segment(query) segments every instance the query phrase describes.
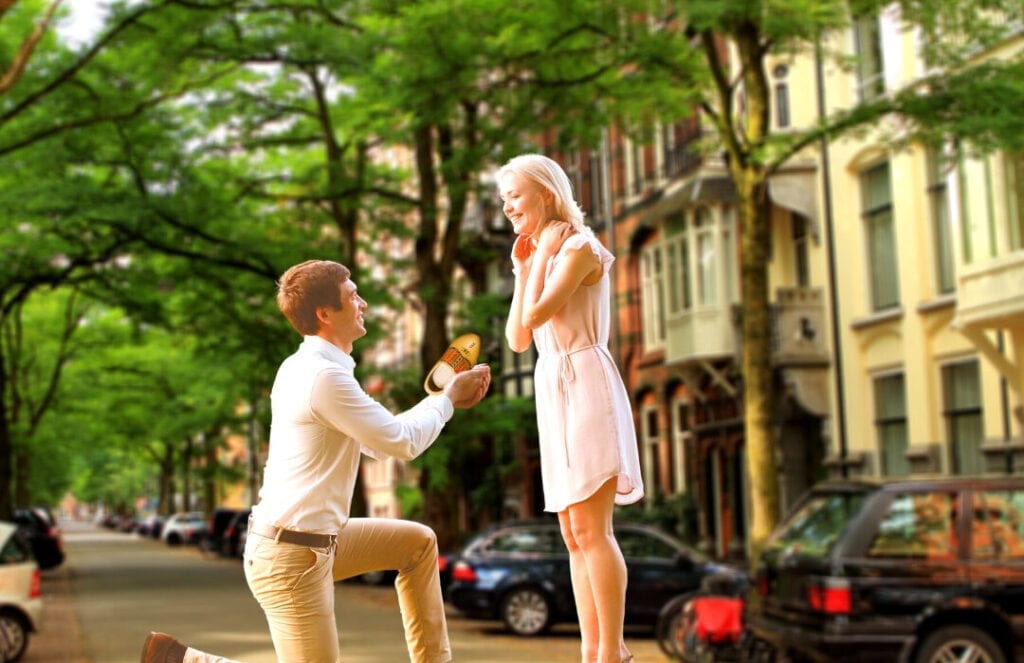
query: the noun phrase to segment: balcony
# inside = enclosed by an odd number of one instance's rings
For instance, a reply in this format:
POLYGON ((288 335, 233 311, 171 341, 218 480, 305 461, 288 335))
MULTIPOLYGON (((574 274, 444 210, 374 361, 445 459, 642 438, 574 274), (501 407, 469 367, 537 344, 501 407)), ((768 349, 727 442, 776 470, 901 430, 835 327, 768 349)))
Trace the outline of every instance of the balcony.
POLYGON ((826 317, 822 291, 816 288, 789 287, 776 289, 776 300, 772 307, 772 362, 775 367, 781 368, 829 365, 829 353, 826 341, 826 317))
MULTIPOLYGON (((828 347, 826 343, 826 315, 821 289, 792 287, 776 289, 776 300, 771 306, 772 362, 776 368, 827 366, 830 362, 828 347)), ((740 327, 740 306, 731 305, 703 308, 672 316, 667 322, 666 363, 689 362, 696 360, 734 357, 738 359, 741 353, 742 331, 740 327)))
POLYGON ((704 307, 673 315, 667 321, 666 348, 665 363, 685 362, 701 359, 711 359, 736 356, 737 350, 737 330, 733 322, 733 305, 724 305, 715 307, 704 307))
POLYGON ((1003 328, 1019 326, 1024 319, 1024 250, 962 268, 959 277, 959 286, 957 294, 957 309, 955 325, 960 328, 1003 328))

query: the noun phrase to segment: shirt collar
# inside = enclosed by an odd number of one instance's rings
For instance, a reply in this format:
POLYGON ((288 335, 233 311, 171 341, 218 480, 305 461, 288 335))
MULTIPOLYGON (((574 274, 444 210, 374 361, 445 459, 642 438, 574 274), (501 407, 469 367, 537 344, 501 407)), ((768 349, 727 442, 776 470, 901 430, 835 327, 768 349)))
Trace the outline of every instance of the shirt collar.
POLYGON ((349 370, 353 370, 356 364, 354 359, 340 348, 319 336, 312 335, 308 336, 304 336, 301 348, 307 348, 312 351, 321 353, 329 359, 334 362, 349 370))

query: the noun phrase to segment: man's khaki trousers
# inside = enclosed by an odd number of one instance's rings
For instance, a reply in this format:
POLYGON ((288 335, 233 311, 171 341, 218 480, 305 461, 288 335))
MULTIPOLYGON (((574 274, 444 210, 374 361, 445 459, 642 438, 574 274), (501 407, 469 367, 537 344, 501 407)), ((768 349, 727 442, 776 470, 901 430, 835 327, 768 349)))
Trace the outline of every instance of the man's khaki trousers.
POLYGON ((244 556, 244 570, 249 587, 265 613, 278 660, 282 663, 336 663, 340 660, 338 634, 334 611, 335 582, 371 571, 398 569, 396 586, 411 662, 416 663, 449 663, 451 655, 439 578, 436 536, 430 528, 418 523, 396 519, 356 518, 349 521, 332 548, 313 548, 280 542, 254 534, 248 535, 244 556))

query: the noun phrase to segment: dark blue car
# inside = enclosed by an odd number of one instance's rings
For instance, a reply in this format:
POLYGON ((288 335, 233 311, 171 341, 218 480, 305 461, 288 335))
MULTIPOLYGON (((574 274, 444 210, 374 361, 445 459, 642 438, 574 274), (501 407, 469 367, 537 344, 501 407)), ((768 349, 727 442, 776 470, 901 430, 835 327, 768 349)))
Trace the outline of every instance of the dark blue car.
MULTIPOLYGON (((510 631, 519 635, 537 635, 559 622, 575 622, 577 618, 571 584, 568 553, 561 536, 557 520, 553 519, 514 521, 495 526, 475 536, 454 561, 451 583, 446 593, 450 604, 466 617, 502 620, 510 631)), ((676 596, 696 590, 706 575, 722 573, 742 576, 742 572, 715 562, 659 530, 639 524, 615 523, 615 533, 626 561, 628 576, 625 618, 628 624, 654 626, 663 607, 676 596)))

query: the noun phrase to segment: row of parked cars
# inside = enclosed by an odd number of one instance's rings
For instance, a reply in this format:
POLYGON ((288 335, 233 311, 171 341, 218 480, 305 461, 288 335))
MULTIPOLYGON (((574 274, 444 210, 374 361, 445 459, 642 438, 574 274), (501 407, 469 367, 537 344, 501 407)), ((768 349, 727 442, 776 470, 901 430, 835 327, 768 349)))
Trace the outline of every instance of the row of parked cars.
POLYGON ((113 518, 103 523, 109 527, 126 532, 134 532, 140 535, 158 539, 171 546, 187 544, 200 546, 206 551, 211 551, 226 556, 240 556, 244 546, 250 508, 242 509, 219 507, 209 516, 200 511, 191 511, 179 512, 166 517, 155 514, 139 518, 113 518))
MULTIPOLYGON (((809 663, 870 661, 1007 663, 1024 660, 1024 476, 828 481, 808 492, 769 538, 752 578, 744 570, 717 563, 659 531, 623 522, 615 527, 628 569, 626 622, 664 628, 683 604, 678 598, 703 592, 709 578, 732 592, 741 587, 758 594, 749 602, 741 659, 753 663, 809 663)), ((576 619, 566 553, 555 521, 505 522, 477 536, 451 560, 451 580, 445 595, 463 615, 502 620, 510 631, 523 635, 539 634, 556 622, 576 619)))
POLYGON ((39 628, 43 609, 41 594, 41 571, 54 568, 63 563, 65 558, 61 533, 51 512, 43 507, 14 509, 11 521, 0 521, 0 662, 11 663, 21 660, 27 648, 30 634, 39 628))

